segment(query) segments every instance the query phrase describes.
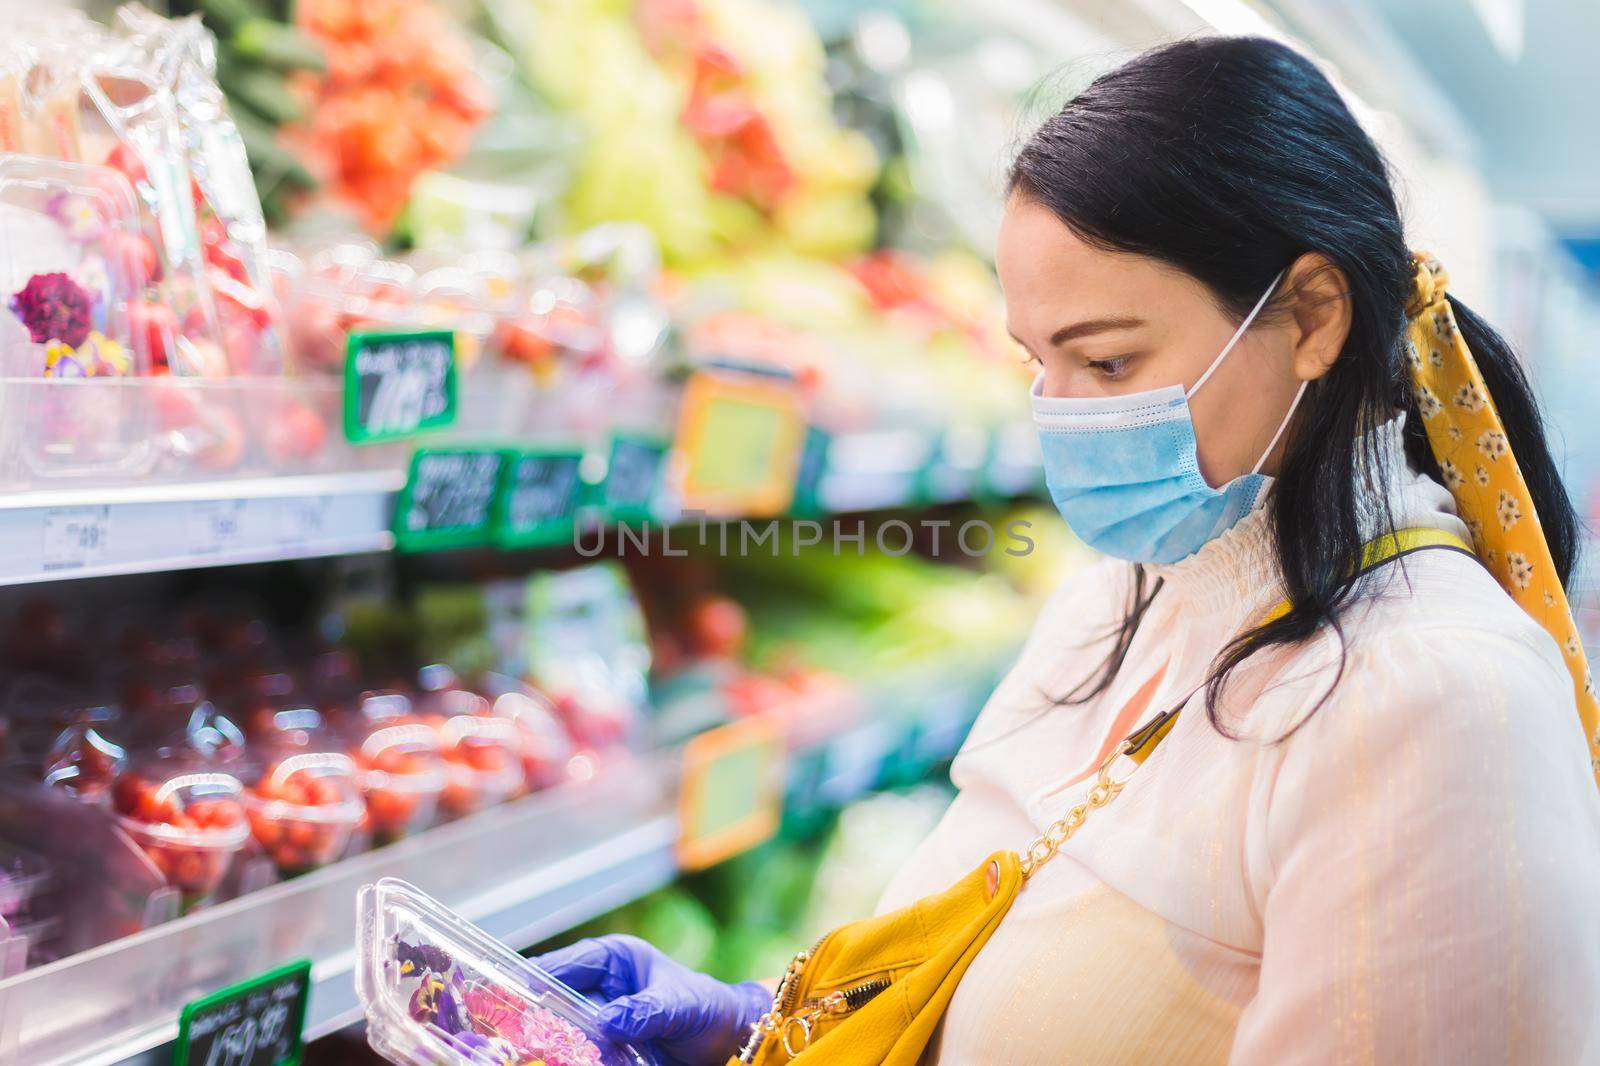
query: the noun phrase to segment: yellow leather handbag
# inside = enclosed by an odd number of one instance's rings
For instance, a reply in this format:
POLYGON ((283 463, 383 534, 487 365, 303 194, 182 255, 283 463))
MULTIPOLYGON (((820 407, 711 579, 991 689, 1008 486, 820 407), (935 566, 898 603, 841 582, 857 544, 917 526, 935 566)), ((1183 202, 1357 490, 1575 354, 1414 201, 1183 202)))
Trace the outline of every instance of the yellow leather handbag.
MULTIPOLYGON (((780 981, 771 1009, 756 1022, 747 1044, 727 1066, 776 1066, 794 1061, 842 1066, 916 1066, 965 972, 1004 917, 1027 879, 1069 840, 1091 812, 1114 800, 1133 772, 1169 732, 1186 700, 1149 720, 1112 751, 1083 800, 1047 828, 1022 854, 1000 850, 949 889, 891 913, 843 925, 794 958, 780 981)), ((1439 547, 1474 554, 1466 542, 1440 529, 1403 529, 1366 544, 1362 572, 1417 550, 1439 547)), ((1289 609, 1286 601, 1276 606, 1262 621, 1272 620, 1289 609)))

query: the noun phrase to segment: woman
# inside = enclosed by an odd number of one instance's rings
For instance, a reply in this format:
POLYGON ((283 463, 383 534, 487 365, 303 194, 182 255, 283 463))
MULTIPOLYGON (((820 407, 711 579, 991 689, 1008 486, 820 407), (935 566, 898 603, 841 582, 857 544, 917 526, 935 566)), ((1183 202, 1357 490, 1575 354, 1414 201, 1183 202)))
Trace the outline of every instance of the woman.
MULTIPOLYGON (((1153 710, 1188 706, 1124 791, 1035 872, 961 980, 926 1057, 941 1063, 1579 1062, 1600 1060, 1600 803, 1586 746, 1595 707, 1563 592, 1578 532, 1524 377, 1502 339, 1445 290, 1443 270, 1409 255, 1382 158, 1323 75, 1291 49, 1260 39, 1199 39, 1160 48, 1099 79, 1034 135, 1015 161, 996 257, 1012 332, 1041 369, 1033 397, 1053 497, 1075 531, 1108 558, 1062 585, 979 719, 951 772, 960 794, 884 895, 884 911, 942 890, 997 848, 1021 848, 1081 797, 1108 753, 1153 710), (1473 539, 1478 554, 1425 550, 1363 572, 1363 544, 1387 531, 1421 528, 1473 539), (1288 611, 1239 639, 1285 598, 1288 611)), ((674 1063, 722 1062, 770 1002, 770 990, 691 974, 635 939, 602 937, 551 955, 546 963, 608 1005, 604 1021, 674 1063)))

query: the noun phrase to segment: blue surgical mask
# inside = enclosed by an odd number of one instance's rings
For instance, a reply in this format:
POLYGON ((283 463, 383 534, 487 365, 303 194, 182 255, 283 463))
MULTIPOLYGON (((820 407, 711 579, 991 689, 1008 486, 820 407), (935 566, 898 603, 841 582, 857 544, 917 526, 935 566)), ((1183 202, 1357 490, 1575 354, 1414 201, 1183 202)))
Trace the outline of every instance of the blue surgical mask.
POLYGON ((1114 397, 1058 398, 1041 396, 1042 373, 1031 390, 1034 418, 1041 442, 1047 483, 1054 503, 1076 535, 1100 553, 1135 562, 1170 563, 1186 558, 1234 525, 1257 505, 1272 480, 1259 471, 1283 434, 1306 389, 1303 381, 1280 426, 1252 471, 1216 489, 1207 484, 1199 470, 1195 429, 1188 403, 1237 344, 1277 286, 1281 271, 1200 379, 1187 391, 1179 385, 1114 397))

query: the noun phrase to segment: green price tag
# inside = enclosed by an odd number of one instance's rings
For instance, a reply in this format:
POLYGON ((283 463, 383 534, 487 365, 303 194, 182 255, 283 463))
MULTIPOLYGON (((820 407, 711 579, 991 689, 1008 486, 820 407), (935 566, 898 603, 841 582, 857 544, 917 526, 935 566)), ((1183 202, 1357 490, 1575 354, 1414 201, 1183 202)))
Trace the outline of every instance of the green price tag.
POLYGON ((450 331, 353 332, 347 336, 343 417, 346 439, 357 444, 405 438, 422 432, 451 425, 456 418, 458 389, 455 353, 455 334, 450 331))
POLYGON ((410 551, 477 546, 492 542, 494 533, 495 506, 506 455, 497 449, 421 449, 413 456, 408 479, 395 508, 394 531, 400 549, 410 551))
POLYGON ((625 522, 645 521, 653 515, 658 492, 662 483, 669 445, 664 441, 635 436, 618 435, 613 438, 605 478, 600 488, 601 502, 607 515, 614 520, 625 522))
POLYGON ((757 716, 707 731, 691 739, 685 747, 679 809, 681 832, 678 848, 680 864, 687 870, 703 869, 759 844, 775 833, 781 820, 787 751, 782 735, 770 720, 757 716))
POLYGON ((181 1013, 172 1066, 298 1066, 303 1056, 303 1032, 310 988, 310 960, 299 960, 189 1003, 181 1013))
POLYGON ((811 517, 821 514, 823 510, 820 500, 820 486, 826 472, 831 435, 827 431, 815 426, 808 426, 796 477, 796 485, 792 509, 794 514, 803 517, 811 517))
POLYGON ((702 370, 691 377, 685 385, 680 406, 676 445, 683 462, 681 501, 685 510, 703 510, 710 514, 756 517, 782 515, 792 501, 806 427, 803 399, 791 381, 702 370))
POLYGON ((518 548, 557 544, 572 538, 576 513, 584 486, 579 475, 583 457, 581 450, 553 448, 508 451, 505 455, 495 507, 495 540, 501 547, 518 548))

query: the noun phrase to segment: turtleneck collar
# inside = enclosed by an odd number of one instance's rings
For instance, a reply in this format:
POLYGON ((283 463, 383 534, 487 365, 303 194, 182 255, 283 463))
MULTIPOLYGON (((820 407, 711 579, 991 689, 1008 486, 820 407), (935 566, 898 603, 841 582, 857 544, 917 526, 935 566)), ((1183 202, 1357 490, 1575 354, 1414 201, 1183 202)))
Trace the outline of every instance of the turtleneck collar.
MULTIPOLYGON (((1146 573, 1161 579, 1188 610, 1204 613, 1226 609, 1255 609, 1278 597, 1281 584, 1267 499, 1271 489, 1253 509, 1228 530, 1185 559, 1169 564, 1146 564, 1146 573)), ((1381 534, 1386 512, 1372 492, 1387 481, 1387 511, 1398 528, 1417 527, 1443 528, 1465 538, 1469 533, 1456 515, 1454 502, 1448 490, 1408 463, 1404 448, 1405 412, 1369 431, 1372 447, 1365 452, 1388 473, 1387 479, 1357 475, 1359 517, 1367 538, 1381 534)))

